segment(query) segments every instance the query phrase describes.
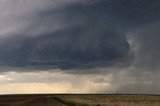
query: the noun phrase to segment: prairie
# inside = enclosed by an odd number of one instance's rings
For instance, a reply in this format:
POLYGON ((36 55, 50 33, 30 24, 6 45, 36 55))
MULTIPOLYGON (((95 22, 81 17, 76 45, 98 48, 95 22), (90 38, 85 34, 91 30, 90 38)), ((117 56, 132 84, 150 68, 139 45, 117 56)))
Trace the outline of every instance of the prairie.
POLYGON ((158 95, 124 95, 102 94, 39 94, 37 95, 1 95, 0 98, 0 106, 160 106, 160 96, 158 95))
POLYGON ((75 103, 80 104, 84 104, 90 106, 160 106, 160 96, 154 95, 59 95, 58 97, 61 99, 66 101, 75 103))

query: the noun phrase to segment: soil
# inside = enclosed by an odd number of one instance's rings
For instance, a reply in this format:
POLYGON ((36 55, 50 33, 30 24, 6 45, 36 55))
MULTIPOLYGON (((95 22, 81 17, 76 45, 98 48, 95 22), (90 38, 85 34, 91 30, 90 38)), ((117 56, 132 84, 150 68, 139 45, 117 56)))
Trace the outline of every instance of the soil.
POLYGON ((30 96, 0 96, 0 106, 65 106, 64 104, 60 103, 59 103, 56 101, 55 101, 49 97, 45 96, 32 96, 34 97, 30 96))

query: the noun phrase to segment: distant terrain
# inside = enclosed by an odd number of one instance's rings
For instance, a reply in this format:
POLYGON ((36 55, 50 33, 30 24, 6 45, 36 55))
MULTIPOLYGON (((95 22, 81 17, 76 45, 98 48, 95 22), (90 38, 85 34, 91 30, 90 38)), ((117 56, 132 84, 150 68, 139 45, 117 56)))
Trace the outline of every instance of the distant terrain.
POLYGON ((1 95, 0 98, 0 106, 160 106, 160 95, 122 95, 104 94, 106 95, 100 94, 92 94, 94 95, 88 94, 59 94, 61 95, 55 94, 51 95, 51 94, 43 94, 38 95, 1 95))

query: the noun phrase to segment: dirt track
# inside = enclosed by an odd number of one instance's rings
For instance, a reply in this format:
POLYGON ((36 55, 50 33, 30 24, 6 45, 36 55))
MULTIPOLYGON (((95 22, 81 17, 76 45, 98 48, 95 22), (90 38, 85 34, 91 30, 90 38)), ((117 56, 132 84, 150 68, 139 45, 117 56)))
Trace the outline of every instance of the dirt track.
POLYGON ((41 97, 0 97, 0 106, 66 106, 63 104, 59 103, 55 101, 49 97, 43 96, 39 96, 41 97))

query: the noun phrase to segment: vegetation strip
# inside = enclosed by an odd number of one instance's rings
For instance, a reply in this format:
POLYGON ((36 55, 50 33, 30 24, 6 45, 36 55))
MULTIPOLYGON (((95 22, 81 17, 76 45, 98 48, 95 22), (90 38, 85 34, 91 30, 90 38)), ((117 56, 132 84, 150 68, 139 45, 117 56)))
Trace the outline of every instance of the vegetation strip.
POLYGON ((78 103, 70 101, 66 101, 57 97, 51 97, 55 100, 53 101, 56 101, 63 104, 67 106, 91 106, 87 104, 78 103))

